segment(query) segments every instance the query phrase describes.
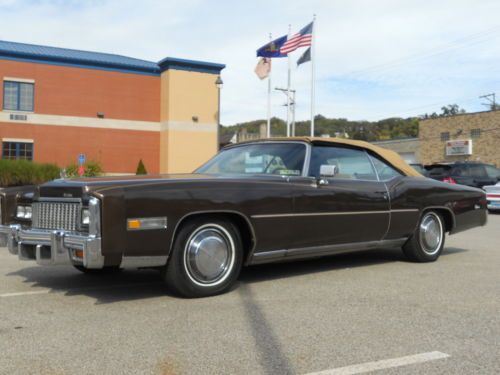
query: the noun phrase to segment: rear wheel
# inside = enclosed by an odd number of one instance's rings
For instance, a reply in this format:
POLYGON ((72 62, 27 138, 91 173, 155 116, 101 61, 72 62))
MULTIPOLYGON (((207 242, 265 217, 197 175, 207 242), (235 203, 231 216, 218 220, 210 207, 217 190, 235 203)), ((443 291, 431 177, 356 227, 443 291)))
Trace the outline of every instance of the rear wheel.
POLYGON ((403 252, 410 260, 418 262, 428 262, 437 260, 441 253, 444 246, 445 238, 445 228, 442 216, 437 211, 427 211, 422 216, 418 226, 413 234, 403 247, 403 252))
POLYGON ((122 271, 123 269, 118 266, 109 266, 99 269, 91 269, 84 267, 80 265, 74 265, 75 268, 81 272, 86 274, 99 275, 116 273, 122 271))
POLYGON ((168 286, 177 293, 186 297, 204 297, 219 294, 229 290, 236 280, 241 270, 243 257, 241 236, 236 226, 227 220, 201 218, 190 221, 183 226, 176 237, 169 262, 164 269, 164 278, 168 286))

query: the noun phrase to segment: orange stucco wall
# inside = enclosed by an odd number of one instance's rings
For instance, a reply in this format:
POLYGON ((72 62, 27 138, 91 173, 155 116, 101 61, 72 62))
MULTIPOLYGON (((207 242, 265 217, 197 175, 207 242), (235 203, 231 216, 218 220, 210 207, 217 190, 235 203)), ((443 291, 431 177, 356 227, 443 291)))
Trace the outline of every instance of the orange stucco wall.
MULTIPOLYGON (((96 117, 97 112, 104 112, 105 118, 150 121, 160 121, 160 77, 140 74, 133 74, 101 70, 4 60, 0 60, 0 80, 6 77, 29 79, 35 80, 35 94, 34 113, 86 117, 96 117)), ((3 90, 0 90, 0 103, 3 103, 3 90)))
POLYGON ((85 153, 88 160, 95 160, 100 162, 107 173, 134 173, 140 158, 142 159, 149 173, 159 173, 159 139, 158 132, 75 127, 25 124, 0 123, 0 138, 11 138, 32 139, 34 143, 34 160, 40 162, 48 162, 55 163, 60 166, 65 166, 71 163, 76 163, 79 153, 85 153))

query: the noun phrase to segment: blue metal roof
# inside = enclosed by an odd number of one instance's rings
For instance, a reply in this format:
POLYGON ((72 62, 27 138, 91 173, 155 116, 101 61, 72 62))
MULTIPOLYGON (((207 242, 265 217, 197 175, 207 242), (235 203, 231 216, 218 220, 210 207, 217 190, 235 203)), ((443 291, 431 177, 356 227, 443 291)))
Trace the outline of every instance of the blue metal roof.
POLYGON ((72 66, 143 74, 158 75, 162 72, 168 69, 173 69, 213 73, 218 74, 226 65, 200 61, 170 58, 165 58, 158 63, 119 55, 62 48, 28 44, 5 41, 0 40, 0 58, 22 61, 34 62, 58 65, 72 66))

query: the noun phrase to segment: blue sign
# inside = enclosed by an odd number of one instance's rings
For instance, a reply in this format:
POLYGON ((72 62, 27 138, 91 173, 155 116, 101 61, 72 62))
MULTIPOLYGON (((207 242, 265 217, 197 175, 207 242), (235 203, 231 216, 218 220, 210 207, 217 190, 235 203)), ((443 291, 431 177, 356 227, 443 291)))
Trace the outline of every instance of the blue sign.
POLYGON ((79 164, 82 165, 85 163, 86 159, 85 154, 81 153, 80 155, 79 153, 78 160, 79 164))

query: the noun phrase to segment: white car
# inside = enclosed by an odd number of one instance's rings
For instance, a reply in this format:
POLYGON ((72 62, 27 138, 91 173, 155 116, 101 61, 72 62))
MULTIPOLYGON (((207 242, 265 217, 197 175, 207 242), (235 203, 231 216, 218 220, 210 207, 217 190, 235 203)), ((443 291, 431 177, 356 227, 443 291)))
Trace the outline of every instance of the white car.
POLYGON ((500 210, 500 183, 499 181, 496 185, 486 186, 482 187, 486 191, 487 197, 487 206, 488 210, 492 211, 495 210, 500 210))

